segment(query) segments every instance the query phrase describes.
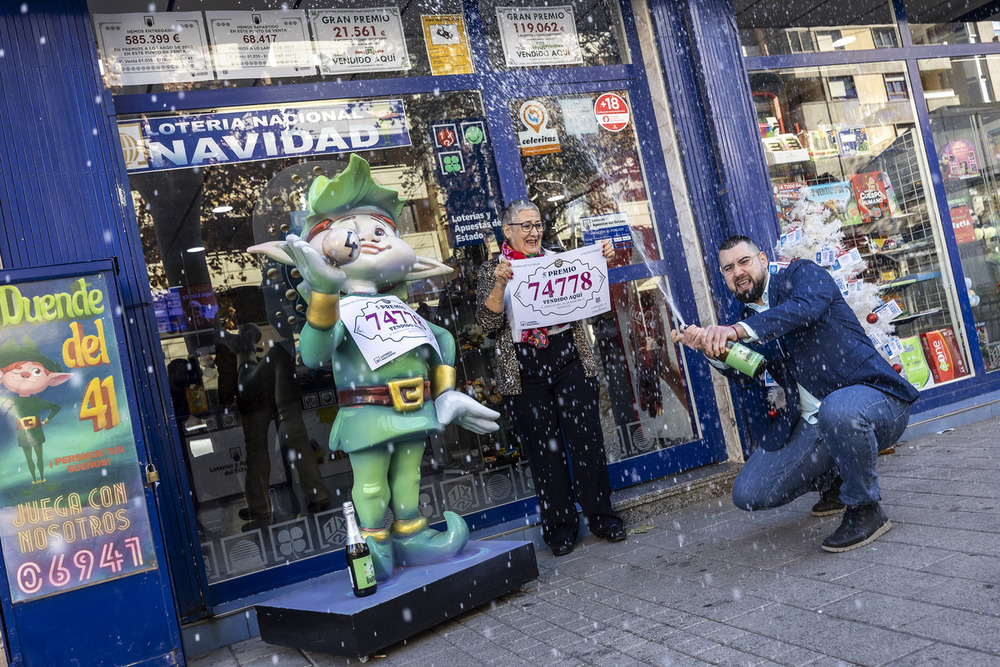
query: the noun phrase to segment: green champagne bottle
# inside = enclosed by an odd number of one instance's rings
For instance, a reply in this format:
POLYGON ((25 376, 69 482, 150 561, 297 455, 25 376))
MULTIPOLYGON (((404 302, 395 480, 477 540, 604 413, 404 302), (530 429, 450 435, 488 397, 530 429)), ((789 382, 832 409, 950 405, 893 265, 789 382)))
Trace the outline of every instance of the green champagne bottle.
POLYGON ((758 377, 763 374, 766 368, 766 360, 761 354, 740 343, 729 341, 727 344, 727 348, 719 358, 719 360, 736 370, 752 377, 758 377))
POLYGON ((347 528, 347 542, 345 550, 345 555, 350 576, 354 595, 358 597, 365 597, 376 592, 377 586, 372 559, 369 548, 362 538, 356 520, 353 502, 343 502, 344 517, 347 528))

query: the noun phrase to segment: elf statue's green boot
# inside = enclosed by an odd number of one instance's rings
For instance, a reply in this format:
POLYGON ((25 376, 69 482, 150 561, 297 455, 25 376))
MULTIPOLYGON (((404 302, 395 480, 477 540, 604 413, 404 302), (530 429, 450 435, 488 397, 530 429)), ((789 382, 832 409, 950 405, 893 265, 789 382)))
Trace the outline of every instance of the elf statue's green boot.
POLYGON ((463 518, 453 512, 447 511, 443 513, 447 524, 447 530, 443 532, 430 529, 427 519, 423 517, 411 519, 398 519, 393 522, 391 529, 396 558, 400 566, 412 566, 442 561, 460 553, 470 539, 468 527, 463 518))

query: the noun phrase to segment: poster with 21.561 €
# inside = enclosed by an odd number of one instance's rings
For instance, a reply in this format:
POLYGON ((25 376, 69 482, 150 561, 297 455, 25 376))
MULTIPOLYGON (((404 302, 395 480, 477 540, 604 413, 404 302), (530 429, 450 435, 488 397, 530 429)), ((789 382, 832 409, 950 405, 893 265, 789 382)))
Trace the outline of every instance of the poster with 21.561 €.
POLYGON ((12 601, 18 603, 156 568, 156 559, 125 389, 114 319, 118 317, 113 286, 103 272, 85 275, 0 284, 0 471, 0 540, 12 601))

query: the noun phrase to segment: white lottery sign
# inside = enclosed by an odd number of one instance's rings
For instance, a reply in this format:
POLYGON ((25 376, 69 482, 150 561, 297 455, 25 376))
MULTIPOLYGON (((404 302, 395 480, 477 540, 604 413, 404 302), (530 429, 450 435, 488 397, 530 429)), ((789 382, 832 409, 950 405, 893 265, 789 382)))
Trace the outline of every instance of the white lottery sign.
POLYGON ((340 300, 340 311, 341 319, 372 371, 422 344, 430 344, 440 356, 440 349, 430 327, 421 317, 399 298, 392 296, 350 296, 340 300))
POLYGON ((219 78, 244 79, 291 77, 315 74, 316 70, 304 12, 300 10, 268 10, 264 11, 211 11, 205 12, 211 34, 216 71, 219 78))
POLYGON ((392 71, 407 70, 411 68, 399 10, 396 6, 379 8, 338 10, 309 10, 309 19, 315 38, 315 44, 322 74, 336 74, 360 71, 392 71))
POLYGON ((123 86, 208 80, 213 78, 208 45, 201 12, 95 14, 93 18, 98 36, 106 86, 123 86))
POLYGON ((508 315, 513 331, 556 325, 583 319, 611 310, 606 262, 601 245, 591 245, 577 250, 510 262, 515 276, 506 286, 506 300, 509 305, 508 315))
POLYGON ((576 27, 575 14, 571 5, 532 8, 518 7, 500 7, 496 9, 501 40, 507 67, 524 67, 561 64, 584 64, 576 27))

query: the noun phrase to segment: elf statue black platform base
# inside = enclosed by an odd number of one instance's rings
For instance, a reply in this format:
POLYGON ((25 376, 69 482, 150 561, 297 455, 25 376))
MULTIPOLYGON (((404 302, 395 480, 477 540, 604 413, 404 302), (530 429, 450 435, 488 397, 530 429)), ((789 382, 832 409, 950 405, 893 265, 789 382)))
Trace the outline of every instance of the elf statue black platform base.
POLYGON ((316 579, 308 586, 255 605, 261 639, 267 643, 300 649, 363 658, 503 595, 516 591, 524 584, 539 577, 533 543, 517 541, 473 541, 456 557, 446 562, 398 569, 390 582, 380 582, 375 594, 362 598, 354 597, 347 570, 341 570, 316 579))

